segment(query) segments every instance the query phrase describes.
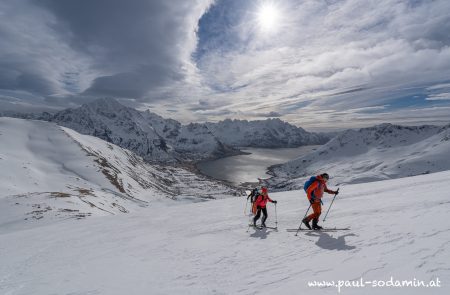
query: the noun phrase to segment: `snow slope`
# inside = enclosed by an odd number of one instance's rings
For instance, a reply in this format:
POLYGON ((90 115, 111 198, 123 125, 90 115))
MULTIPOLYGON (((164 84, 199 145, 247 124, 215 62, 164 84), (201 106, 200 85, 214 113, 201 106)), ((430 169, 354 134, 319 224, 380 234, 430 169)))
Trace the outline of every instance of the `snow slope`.
MULTIPOLYGON (((296 228, 307 207, 304 194, 300 191, 273 193, 271 197, 278 200, 277 210, 279 231, 247 229, 248 217, 244 216, 245 198, 233 198, 193 204, 180 203, 176 206, 157 203, 137 213, 77 220, 73 219, 37 228, 16 231, 4 230, 4 224, 0 225, 0 293, 13 295, 28 294, 109 294, 339 294, 336 287, 308 287, 308 282, 315 280, 322 281, 354 280, 373 281, 405 280, 420 281, 439 280, 441 287, 432 288, 416 287, 379 287, 341 288, 341 294, 449 294, 450 290, 450 187, 450 171, 378 182, 342 186, 325 225, 330 226, 351 226, 351 230, 343 232, 301 232, 298 237, 284 229, 296 228)), ((275 218, 274 206, 270 204, 268 225, 273 225, 275 218)), ((325 198, 325 212, 331 199, 325 198)), ((0 207, 3 212, 10 208, 0 207)))
POLYGON ((348 130, 337 136, 314 152, 284 164, 272 167, 271 171, 274 177, 268 180, 268 186, 275 187, 281 190, 302 188, 306 178, 324 172, 330 174, 335 183, 359 183, 417 175, 448 170, 450 169, 450 125, 444 126, 418 126, 410 127, 387 124, 383 124, 372 127, 355 130, 348 130))
POLYGON ((237 193, 233 189, 223 184, 211 181, 179 167, 151 165, 129 151, 94 137, 80 134, 70 129, 60 127, 53 123, 9 118, 0 118, 0 208, 10 208, 0 214, 0 223, 12 226, 22 226, 21 221, 27 219, 31 227, 36 220, 40 220, 39 224, 67 218, 81 218, 92 215, 111 215, 136 211, 156 200, 166 200, 172 202, 172 199, 194 201, 200 201, 206 199, 230 197, 237 193))

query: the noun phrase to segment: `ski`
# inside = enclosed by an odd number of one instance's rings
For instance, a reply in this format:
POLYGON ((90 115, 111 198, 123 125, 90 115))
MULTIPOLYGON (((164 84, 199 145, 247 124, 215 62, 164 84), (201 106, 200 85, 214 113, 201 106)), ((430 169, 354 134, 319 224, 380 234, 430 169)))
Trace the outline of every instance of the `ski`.
POLYGON ((303 228, 299 229, 301 230, 295 229, 285 229, 289 232, 305 231, 318 232, 324 232, 335 231, 339 231, 350 230, 350 228, 348 227, 346 228, 325 228, 318 230, 303 228))
POLYGON ((252 224, 249 224, 249 228, 250 227, 256 228, 260 230, 264 229, 264 228, 268 229, 277 230, 279 229, 276 227, 268 227, 270 226, 262 227, 257 225, 256 227, 252 224))

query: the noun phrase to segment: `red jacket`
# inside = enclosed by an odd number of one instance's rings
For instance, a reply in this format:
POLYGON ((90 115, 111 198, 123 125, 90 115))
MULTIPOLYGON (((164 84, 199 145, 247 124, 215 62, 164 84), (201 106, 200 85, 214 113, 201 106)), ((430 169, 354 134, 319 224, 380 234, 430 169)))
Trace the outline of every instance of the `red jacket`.
POLYGON ((335 191, 329 190, 327 187, 325 182, 323 178, 319 175, 320 176, 317 176, 315 181, 308 187, 307 192, 307 196, 310 201, 313 196, 316 203, 320 203, 320 199, 322 198, 324 191, 331 194, 335 193, 335 191))
POLYGON ((255 202, 257 207, 265 208, 268 201, 273 202, 273 200, 266 194, 264 195, 262 194, 258 196, 255 202))

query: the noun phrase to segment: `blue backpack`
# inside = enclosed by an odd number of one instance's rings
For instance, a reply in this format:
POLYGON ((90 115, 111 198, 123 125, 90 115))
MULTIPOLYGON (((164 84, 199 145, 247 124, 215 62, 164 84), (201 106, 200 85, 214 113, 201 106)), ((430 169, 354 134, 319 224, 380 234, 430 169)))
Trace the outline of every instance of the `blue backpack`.
POLYGON ((317 180, 316 176, 312 176, 309 180, 305 182, 304 187, 305 192, 307 192, 307 190, 312 183, 317 180))

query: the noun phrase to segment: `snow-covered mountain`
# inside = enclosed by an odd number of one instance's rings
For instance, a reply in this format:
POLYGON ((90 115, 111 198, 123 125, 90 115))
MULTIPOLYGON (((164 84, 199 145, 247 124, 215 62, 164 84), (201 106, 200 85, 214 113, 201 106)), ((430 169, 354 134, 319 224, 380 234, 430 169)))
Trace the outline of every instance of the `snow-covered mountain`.
MULTIPOLYGON (((136 213, 79 220, 71 219, 49 225, 11 231, 10 224, 0 223, 0 293, 17 295, 78 294, 120 295, 125 294, 312 294, 414 294, 450 294, 450 223, 448 217, 450 213, 450 171, 426 175, 369 183, 342 186, 326 220, 322 225, 330 227, 352 227, 347 231, 323 232, 287 232, 287 228, 297 228, 308 206, 303 190, 268 194, 278 201, 276 212, 273 204, 269 203, 267 224, 273 226, 277 217, 279 231, 248 229, 248 217, 243 214, 246 198, 232 198, 194 204, 182 203, 176 206, 157 203, 136 213), (427 287, 432 281, 435 287, 427 287)), ((0 216, 9 215, 17 204, 0 205, 0 216)), ((331 199, 325 196, 323 213, 328 209, 331 199)), ((24 202, 19 197, 16 202, 24 202)))
POLYGON ((124 148, 131 150, 150 162, 177 163, 183 163, 238 154, 238 147, 297 147, 303 145, 322 144, 329 140, 328 136, 309 132, 277 119, 268 119, 263 121, 227 120, 217 123, 193 123, 186 125, 172 119, 166 119, 149 111, 141 112, 123 105, 113 99, 103 98, 74 109, 67 109, 54 114, 46 113, 38 114, 16 114, 17 117, 50 121, 75 130, 80 133, 95 136, 124 148))
POLYGON ((277 118, 271 119, 254 121, 240 120, 226 120, 215 123, 205 123, 214 135, 227 145, 235 147, 254 147, 275 148, 296 147, 304 145, 317 145, 326 143, 330 138, 322 134, 308 132, 301 128, 294 126, 277 118))
POLYGON ((369 128, 364 128, 357 130, 347 130, 313 152, 307 155, 284 164, 272 167, 271 173, 275 176, 267 181, 269 186, 280 189, 300 189, 309 176, 324 172, 329 173, 335 183, 358 183, 403 177, 442 171, 450 169, 450 125, 444 126, 424 126, 410 127, 387 124, 382 124, 369 128))
POLYGON ((225 155, 231 151, 215 138, 205 127, 194 124, 183 126, 175 120, 165 119, 151 112, 141 112, 123 105, 112 99, 104 98, 74 109, 68 109, 57 113, 49 120, 63 126, 68 127, 81 133, 98 137, 134 152, 151 162, 167 162, 172 163, 183 161, 199 160, 212 157, 225 155))
MULTIPOLYGON (((199 201, 207 199, 230 197, 236 194, 235 190, 223 184, 212 181, 182 168, 148 164, 142 158, 127 150, 92 136, 82 135, 70 129, 49 122, 7 118, 0 118, 0 201, 1 207, 11 205, 10 212, 22 212, 22 218, 37 219, 47 217, 46 219, 112 214, 134 211, 156 200, 180 200, 199 201)), ((4 222, 10 217, 2 211, 0 219, 4 222)), ((13 224, 16 220, 8 220, 13 224)))
POLYGON ((148 111, 140 112, 150 126, 176 150, 181 161, 185 161, 190 159, 197 160, 214 157, 218 157, 226 155, 231 155, 237 153, 237 151, 225 145, 203 124, 191 123, 187 125, 183 125, 178 121, 171 119, 166 119, 158 115, 147 110, 148 111))

